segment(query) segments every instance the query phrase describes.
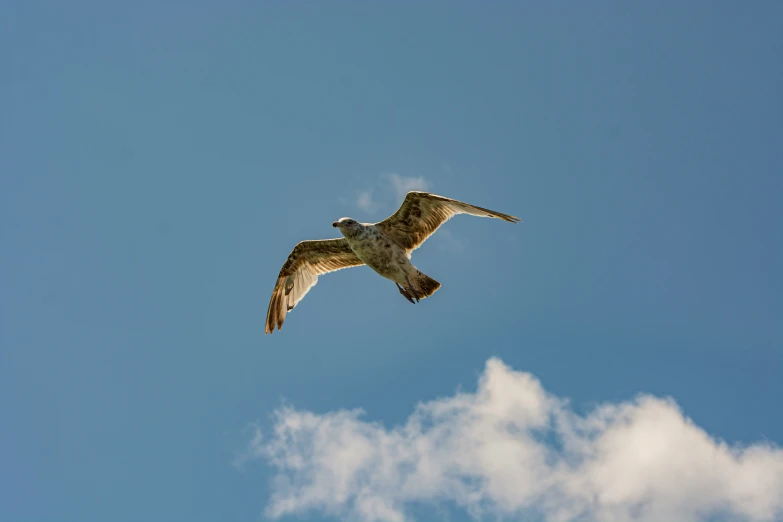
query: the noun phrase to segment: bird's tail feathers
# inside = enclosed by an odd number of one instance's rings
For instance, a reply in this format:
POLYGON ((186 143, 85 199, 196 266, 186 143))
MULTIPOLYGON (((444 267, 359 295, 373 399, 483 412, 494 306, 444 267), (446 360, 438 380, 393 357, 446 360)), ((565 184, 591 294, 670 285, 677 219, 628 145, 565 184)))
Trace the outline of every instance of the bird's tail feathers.
POLYGON ((442 284, 418 270, 416 276, 410 277, 410 281, 419 297, 422 298, 430 296, 436 292, 442 284))

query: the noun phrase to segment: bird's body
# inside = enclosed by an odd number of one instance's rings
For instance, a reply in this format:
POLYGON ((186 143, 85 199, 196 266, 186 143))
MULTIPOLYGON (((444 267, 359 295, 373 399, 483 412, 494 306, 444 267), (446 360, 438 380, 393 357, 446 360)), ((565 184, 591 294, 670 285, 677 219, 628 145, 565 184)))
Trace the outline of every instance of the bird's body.
POLYGON ((393 276, 399 269, 400 264, 406 262, 411 263, 402 248, 392 242, 371 224, 359 223, 353 228, 343 234, 349 246, 360 260, 382 276, 394 280, 393 276))
POLYGON ((358 223, 356 226, 344 232, 345 239, 357 258, 381 276, 405 287, 412 286, 414 291, 413 295, 419 294, 419 298, 427 297, 439 288, 439 282, 429 293, 420 281, 424 275, 410 262, 410 254, 374 224, 358 223))
POLYGON ((446 221, 456 214, 463 213, 477 216, 498 218, 514 223, 519 222, 518 218, 440 196, 422 192, 409 192, 399 210, 387 219, 375 224, 360 223, 350 218, 342 218, 332 224, 341 230, 343 238, 300 242, 294 249, 281 270, 271 298, 266 321, 266 334, 281 328, 286 316, 316 283, 319 275, 336 270, 365 264, 383 277, 395 282, 400 293, 412 304, 431 295, 441 287, 440 283, 418 270, 410 261, 412 251, 416 249, 446 221))

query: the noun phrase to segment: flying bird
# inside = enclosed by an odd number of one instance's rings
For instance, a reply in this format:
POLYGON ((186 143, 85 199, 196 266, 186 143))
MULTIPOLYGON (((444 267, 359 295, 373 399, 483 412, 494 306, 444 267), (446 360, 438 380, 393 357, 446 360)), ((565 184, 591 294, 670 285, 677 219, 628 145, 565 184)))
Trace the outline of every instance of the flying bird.
POLYGON ((339 229, 344 237, 335 239, 301 241, 295 246, 279 273, 270 301, 267 314, 265 333, 272 333, 275 328, 281 329, 287 315, 304 297, 317 282, 319 276, 334 271, 366 264, 381 276, 394 282, 402 295, 413 304, 431 295, 440 288, 441 284, 417 269, 410 261, 411 253, 420 246, 444 223, 456 214, 468 214, 474 216, 496 218, 513 223, 519 223, 519 218, 427 192, 411 191, 406 196, 400 207, 392 216, 375 224, 361 223, 345 216, 331 225, 339 229))

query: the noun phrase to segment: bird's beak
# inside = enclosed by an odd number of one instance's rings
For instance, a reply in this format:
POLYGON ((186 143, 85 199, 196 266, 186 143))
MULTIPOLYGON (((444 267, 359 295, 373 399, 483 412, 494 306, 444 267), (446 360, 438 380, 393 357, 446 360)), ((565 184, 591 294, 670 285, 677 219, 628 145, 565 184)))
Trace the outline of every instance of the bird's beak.
POLYGON ((334 227, 338 227, 338 223, 337 222, 333 222, 332 226, 334 227))

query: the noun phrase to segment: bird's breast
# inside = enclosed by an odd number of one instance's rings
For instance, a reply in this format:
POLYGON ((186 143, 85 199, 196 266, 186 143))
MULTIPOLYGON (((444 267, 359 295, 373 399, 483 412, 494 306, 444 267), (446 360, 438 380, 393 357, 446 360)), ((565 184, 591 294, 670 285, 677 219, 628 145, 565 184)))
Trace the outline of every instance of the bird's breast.
POLYGON ((403 250, 390 240, 378 232, 369 230, 363 234, 354 238, 348 239, 349 245, 358 258, 367 265, 382 276, 389 277, 398 271, 401 263, 408 260, 403 250))

